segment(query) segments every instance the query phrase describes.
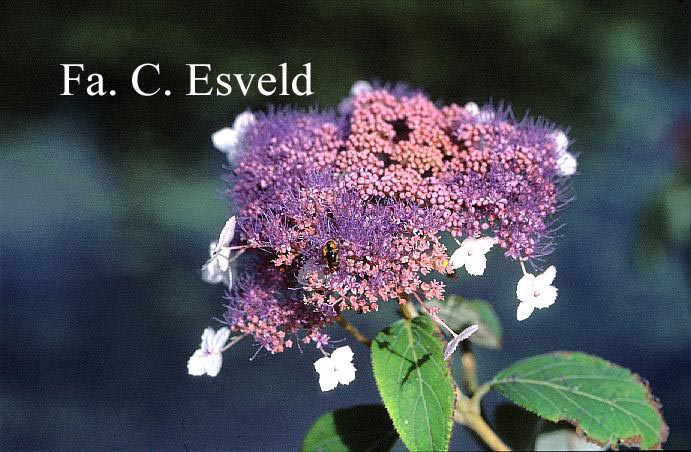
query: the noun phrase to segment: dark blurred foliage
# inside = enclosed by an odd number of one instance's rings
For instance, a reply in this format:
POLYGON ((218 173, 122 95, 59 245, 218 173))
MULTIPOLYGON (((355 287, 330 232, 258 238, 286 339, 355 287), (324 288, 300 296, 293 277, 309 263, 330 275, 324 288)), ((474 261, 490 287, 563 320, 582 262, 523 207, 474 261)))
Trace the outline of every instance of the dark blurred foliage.
MULTIPOLYGON (((127 2, 116 5, 38 2, 6 2, 1 6, 0 139, 1 237, 0 374, 0 448, 277 449, 296 449, 309 426, 324 411, 378 400, 365 349, 354 346, 359 377, 351 386, 320 394, 312 364, 319 356, 313 349, 248 360, 256 350, 248 341, 230 351, 218 379, 191 378, 184 364, 197 345, 203 328, 222 312, 222 287, 202 284, 198 269, 229 208, 217 197, 224 158, 210 146, 209 136, 247 106, 257 109, 285 100, 257 96, 187 97, 187 63, 209 63, 217 72, 278 72, 278 63, 312 64, 314 97, 289 99, 300 106, 335 105, 356 79, 404 80, 447 102, 510 100, 519 117, 528 109, 570 127, 581 175, 573 181, 576 202, 561 217, 568 225, 551 262, 559 268, 557 305, 520 324, 515 321, 517 266, 494 253, 484 278, 463 278, 449 291, 492 300, 505 326, 504 351, 477 351, 480 376, 485 380, 514 359, 556 349, 584 350, 629 367, 649 380, 671 427, 668 448, 691 448, 688 238, 664 240, 665 252, 652 258, 639 250, 646 237, 662 236, 672 212, 649 207, 673 188, 688 164, 675 137, 690 126, 689 2, 540 2, 366 3, 339 2, 228 4, 173 2, 127 2), (84 63, 86 71, 101 72, 117 97, 62 96, 62 63, 84 63), (138 97, 130 89, 131 70, 143 62, 161 63, 161 85, 174 91, 172 96, 138 97)), ((370 335, 395 316, 392 305, 379 314, 351 318, 370 335)), ((475 448, 475 441, 464 429, 455 429, 453 447, 475 448)), ((494 394, 487 399, 487 411, 504 399, 494 394)), ((683 194, 674 212, 684 214, 683 194)))
MULTIPOLYGON (((667 262, 670 256, 681 250, 687 264, 691 258, 691 111, 686 116, 680 119, 673 129, 674 134, 672 144, 681 162, 669 177, 666 185, 661 188, 657 195, 644 206, 641 222, 640 235, 637 245, 637 255, 640 266, 645 267, 651 262, 663 265, 667 262)), ((687 266, 687 276, 691 278, 691 266, 687 266)))

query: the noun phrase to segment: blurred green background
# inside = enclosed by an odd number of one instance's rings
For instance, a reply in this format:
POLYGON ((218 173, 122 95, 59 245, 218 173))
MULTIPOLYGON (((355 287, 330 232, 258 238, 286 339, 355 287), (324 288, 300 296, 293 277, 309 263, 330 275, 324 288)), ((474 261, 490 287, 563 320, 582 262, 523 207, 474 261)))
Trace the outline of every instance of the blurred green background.
MULTIPOLYGON (((559 268, 557 304, 519 324, 515 320, 517 266, 493 252, 485 278, 463 278, 449 290, 493 301, 506 329, 503 351, 477 351, 482 380, 518 358, 551 350, 584 350, 628 367, 649 380, 670 426, 669 448, 691 448, 689 280, 689 241, 691 125, 690 27, 688 2, 536 2, 372 3, 329 2, 240 4, 130 1, 112 7, 93 2, 35 2, 2 4, 0 135, 1 242, 0 367, 0 449, 134 448, 155 450, 196 449, 296 449, 310 424, 324 411, 378 400, 365 349, 354 345, 358 378, 349 386, 321 394, 312 364, 320 355, 312 349, 250 359, 255 349, 248 340, 227 353, 221 375, 215 379, 188 377, 185 362, 198 345, 201 331, 222 313, 222 287, 205 285, 198 276, 210 242, 227 217, 228 206, 217 196, 225 156, 212 148, 209 136, 248 106, 255 110, 286 100, 259 96, 187 97, 187 63, 208 63, 218 72, 277 73, 280 62, 293 67, 312 62, 314 96, 289 100, 300 106, 335 106, 354 80, 407 81, 445 102, 509 100, 519 116, 529 109, 571 129, 581 174, 572 181, 577 201, 561 216, 567 226, 551 261, 559 268), (107 88, 119 91, 117 97, 62 96, 62 63, 83 63, 86 70, 104 74, 107 88), (174 95, 145 98, 131 93, 130 72, 143 62, 161 63, 161 85, 174 95)), ((391 305, 380 314, 352 318, 370 335, 394 316, 391 305)), ((478 448, 469 432, 456 428, 452 445, 457 448, 478 448)), ((494 394, 485 404, 489 417, 501 397, 494 394)), ((346 336, 334 328, 335 339, 346 336)))

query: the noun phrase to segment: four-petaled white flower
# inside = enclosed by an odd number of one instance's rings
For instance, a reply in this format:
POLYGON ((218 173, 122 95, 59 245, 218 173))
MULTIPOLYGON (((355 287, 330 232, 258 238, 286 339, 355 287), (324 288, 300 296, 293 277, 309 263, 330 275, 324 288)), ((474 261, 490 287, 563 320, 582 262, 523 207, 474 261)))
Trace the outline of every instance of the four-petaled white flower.
POLYGON ((205 374, 211 377, 217 376, 222 366, 222 350, 228 340, 230 333, 229 328, 224 327, 215 332, 212 327, 207 327, 204 331, 201 337, 202 341, 200 346, 189 359, 187 365, 189 374, 195 376, 200 376, 205 374))
POLYGON ((349 346, 344 346, 333 351, 330 357, 325 357, 321 358, 314 363, 314 367, 319 375, 319 383, 322 391, 328 391, 333 389, 339 384, 347 385, 355 379, 355 375, 356 369, 352 363, 353 353, 349 346))
POLYGON ((517 319, 520 321, 527 319, 535 309, 543 309, 553 304, 557 297, 558 289, 551 285, 556 275, 556 268, 551 266, 542 273, 537 276, 527 273, 519 280, 516 291, 517 297, 520 301, 517 310, 517 319))
POLYGON ((492 237, 488 237, 474 238, 470 237, 465 239, 455 251, 450 258, 450 264, 454 270, 464 266, 470 275, 483 275, 487 261, 485 255, 492 247, 496 243, 496 239, 492 237))
POLYGON ((214 284, 224 281, 229 288, 232 287, 232 273, 230 267, 230 254, 231 250, 230 245, 234 237, 236 221, 234 216, 228 219, 221 232, 218 241, 210 243, 210 258, 202 268, 202 279, 206 282, 214 284))
POLYGON ((569 139, 563 131, 558 129, 551 135, 555 145, 555 150, 557 158, 557 165, 559 174, 565 176, 571 176, 577 172, 577 160, 575 156, 567 151, 569 144, 569 139))
POLYGON ((255 117, 249 110, 239 114, 235 119, 232 127, 225 127, 212 134, 212 143, 217 149, 226 154, 229 162, 232 164, 248 128, 255 122, 255 117))

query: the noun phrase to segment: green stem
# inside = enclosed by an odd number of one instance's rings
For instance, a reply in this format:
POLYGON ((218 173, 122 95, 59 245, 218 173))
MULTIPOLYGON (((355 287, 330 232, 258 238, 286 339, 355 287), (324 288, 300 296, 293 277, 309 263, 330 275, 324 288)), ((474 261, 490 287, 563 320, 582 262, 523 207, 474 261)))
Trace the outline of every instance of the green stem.
POLYGON ((509 451, 511 450, 507 444, 503 442, 482 417, 480 409, 480 403, 481 399, 490 389, 489 383, 478 387, 472 398, 469 398, 462 393, 458 387, 456 387, 457 397, 456 411, 454 415, 454 420, 475 432, 492 450, 499 451, 509 451))

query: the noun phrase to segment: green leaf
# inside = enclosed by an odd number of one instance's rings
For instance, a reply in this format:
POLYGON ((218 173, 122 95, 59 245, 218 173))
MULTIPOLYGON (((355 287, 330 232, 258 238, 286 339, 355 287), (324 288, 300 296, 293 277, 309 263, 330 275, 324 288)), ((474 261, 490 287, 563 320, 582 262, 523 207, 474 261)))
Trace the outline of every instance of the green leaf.
POLYGON ((501 348, 502 334, 501 324, 491 305, 487 301, 481 300, 467 300, 460 296, 456 295, 449 295, 445 301, 437 304, 440 308, 439 316, 455 331, 458 332, 473 324, 479 325, 479 330, 468 339, 476 345, 492 348, 501 348))
POLYGON ((315 451, 387 451, 391 449, 398 437, 386 409, 381 405, 362 405, 339 410, 321 416, 312 426, 305 437, 302 447, 302 452, 315 451))
POLYGON ((601 445, 610 444, 614 446, 621 444, 646 448, 659 448, 667 438, 668 429, 662 417, 659 404, 650 392, 646 383, 630 371, 599 358, 581 353, 558 352, 536 356, 519 361, 497 374, 489 384, 515 403, 551 421, 567 420, 592 441, 601 445))
POLYGON ((434 336, 435 327, 430 318, 426 316, 419 316, 411 320, 399 320, 378 333, 372 343, 372 358, 374 374, 382 398, 396 429, 404 443, 410 450, 444 450, 448 449, 453 421, 455 394, 450 372, 443 358, 443 347, 440 339, 434 336))

